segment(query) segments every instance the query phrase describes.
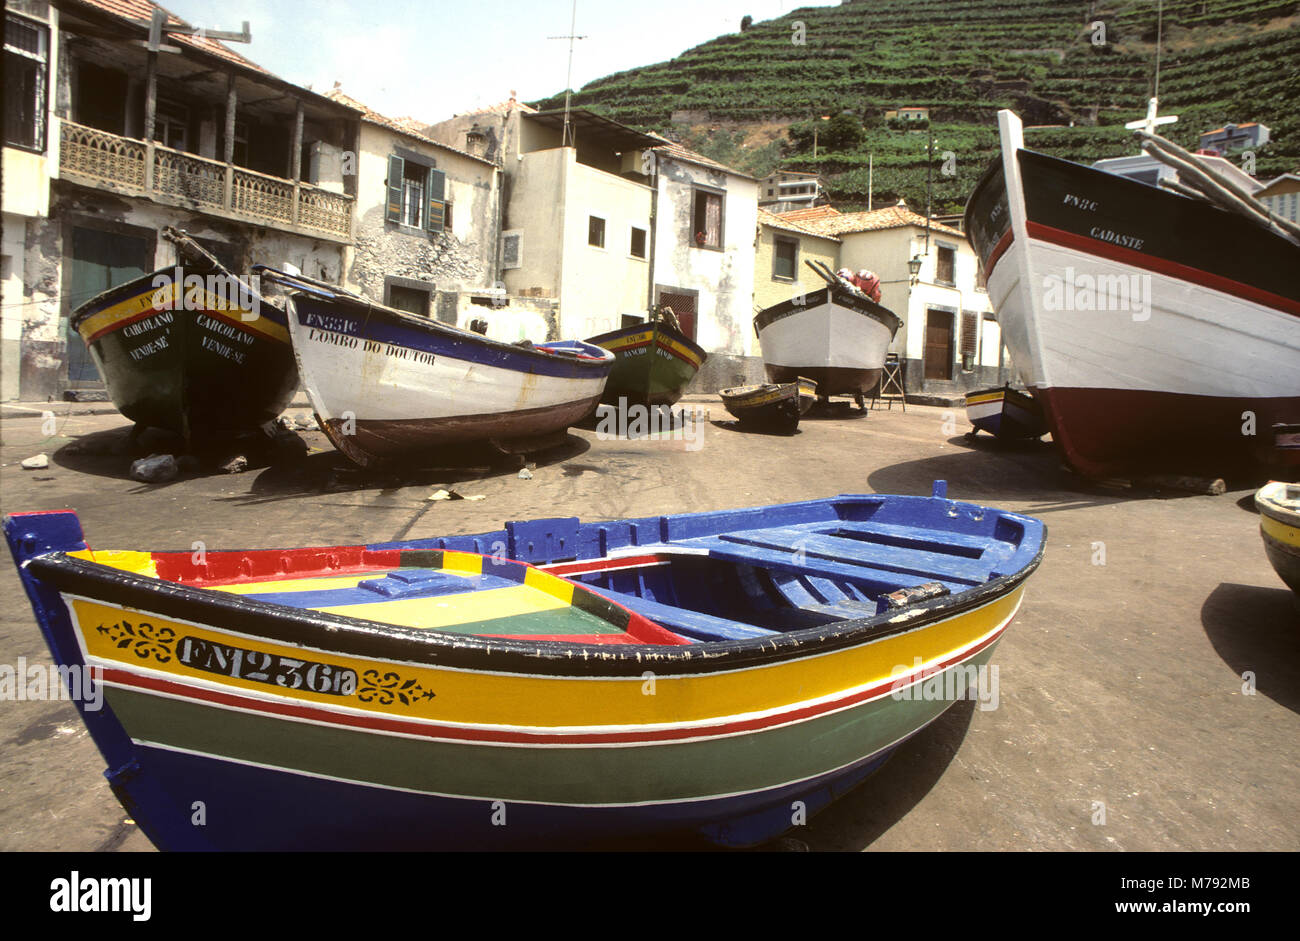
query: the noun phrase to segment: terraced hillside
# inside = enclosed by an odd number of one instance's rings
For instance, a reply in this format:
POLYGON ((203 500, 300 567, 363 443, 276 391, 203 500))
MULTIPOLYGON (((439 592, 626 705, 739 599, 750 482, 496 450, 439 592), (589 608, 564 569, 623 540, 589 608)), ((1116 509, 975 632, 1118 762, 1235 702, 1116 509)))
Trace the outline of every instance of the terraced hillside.
MULTIPOLYGON (((700 151, 761 175, 777 164, 822 171, 837 203, 852 206, 866 199, 868 154, 874 161, 873 196, 878 203, 904 197, 915 206, 925 205, 926 133, 891 129, 879 119, 884 110, 904 105, 929 107, 937 154, 952 152, 956 176, 935 175, 935 212, 960 210, 979 171, 996 150, 995 115, 1000 108, 1016 109, 1030 127, 1026 142, 1036 149, 1083 162, 1137 151, 1122 123, 1141 116, 1152 90, 1156 45, 1156 2, 1149 0, 869 0, 824 8, 806 8, 698 46, 669 61, 593 81, 574 95, 574 106, 587 107, 629 124, 678 135, 700 151), (816 154, 790 143, 786 126, 848 109, 867 126, 862 144, 816 154)), ((1300 166, 1300 4, 1295 0, 1165 0, 1159 90, 1162 113, 1179 114, 1180 123, 1164 129, 1167 136, 1194 149, 1198 133, 1231 122, 1261 121, 1270 127, 1273 141, 1258 152, 1256 174, 1264 179, 1300 166)), ((563 94, 537 104, 541 108, 562 106, 563 94)))

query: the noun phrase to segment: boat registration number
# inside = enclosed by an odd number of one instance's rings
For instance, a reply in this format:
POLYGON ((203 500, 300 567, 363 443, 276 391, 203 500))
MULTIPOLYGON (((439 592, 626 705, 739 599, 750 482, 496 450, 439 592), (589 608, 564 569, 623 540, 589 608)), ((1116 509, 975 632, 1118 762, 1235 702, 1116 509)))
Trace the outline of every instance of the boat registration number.
POLYGON ((178 659, 185 666, 215 674, 292 689, 305 689, 324 694, 350 696, 357 690, 357 676, 354 670, 329 664, 293 658, 221 644, 191 636, 184 636, 178 646, 178 659))

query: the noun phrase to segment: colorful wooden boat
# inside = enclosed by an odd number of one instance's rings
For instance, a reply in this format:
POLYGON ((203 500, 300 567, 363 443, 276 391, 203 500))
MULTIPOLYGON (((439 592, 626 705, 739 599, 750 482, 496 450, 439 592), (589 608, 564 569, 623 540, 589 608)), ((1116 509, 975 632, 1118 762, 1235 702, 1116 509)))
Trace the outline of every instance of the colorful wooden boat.
POLYGON ((1048 429, 1042 413, 1031 396, 1011 388, 1009 384, 1002 387, 966 393, 965 400, 967 416, 975 430, 972 435, 982 430, 1002 439, 1021 439, 1041 437, 1048 429))
POLYGON ((833 275, 817 271, 829 281, 824 289, 797 296, 759 312, 754 320, 768 380, 780 384, 807 378, 816 382, 819 396, 851 395, 863 406, 865 395, 878 381, 892 340, 902 322, 895 314, 833 275))
POLYGON ((647 405, 672 405, 678 401, 707 358, 705 351, 679 330, 657 317, 651 322, 635 324, 590 338, 585 342, 610 350, 616 359, 601 401, 617 405, 622 397, 629 403, 647 405))
POLYGON ((364 546, 256 551, 119 552, 88 548, 73 512, 12 514, 4 531, 47 643, 60 666, 102 670, 103 708, 77 707, 106 761, 113 791, 160 849, 282 850, 555 847, 691 831, 728 846, 764 842, 840 795, 961 697, 1011 622, 1043 551, 1044 526, 1028 517, 947 499, 942 481, 930 497, 857 495, 750 509, 580 524, 575 518, 512 523, 495 532, 364 546), (193 826, 194 801, 203 801, 207 826, 193 826))
POLYGON ((187 442, 208 434, 229 434, 252 430, 276 418, 288 405, 299 384, 284 311, 224 269, 192 256, 183 263, 148 274, 98 295, 74 311, 70 321, 86 343, 116 409, 139 426, 164 429, 183 435, 187 442))
POLYGON ((589 415, 597 406, 615 358, 608 350, 578 341, 508 344, 423 317, 376 304, 340 288, 260 266, 259 276, 291 290, 285 308, 299 373, 320 425, 337 450, 360 466, 425 457, 443 447, 469 441, 494 441, 506 447, 548 439, 589 415))
POLYGON ((1077 472, 1102 477, 1147 471, 1200 469, 1218 475, 1226 462, 1248 462, 1272 425, 1300 420, 1300 245, 1238 213, 1143 182, 1026 150, 1020 120, 1008 110, 999 113, 1003 152, 980 179, 966 209, 966 229, 983 264, 989 293, 1014 363, 1046 415, 1054 443, 1077 472))
POLYGON ((807 412, 817 398, 817 384, 811 380, 801 378, 795 382, 780 384, 768 384, 752 385, 722 390, 720 394, 724 405, 742 424, 792 434, 797 429, 801 416, 807 412))
POLYGON ((1260 515, 1260 529, 1267 556, 1281 579, 1300 597, 1300 485, 1274 480, 1256 492, 1255 502, 1260 515))

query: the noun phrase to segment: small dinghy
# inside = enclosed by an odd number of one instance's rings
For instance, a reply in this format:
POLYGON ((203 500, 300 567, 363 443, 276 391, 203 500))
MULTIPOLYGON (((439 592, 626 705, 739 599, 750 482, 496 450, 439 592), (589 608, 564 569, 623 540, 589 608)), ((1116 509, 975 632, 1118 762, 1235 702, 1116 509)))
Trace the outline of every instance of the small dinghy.
POLYGON ((71 322, 86 344, 115 407, 139 428, 154 427, 182 435, 188 444, 208 434, 230 435, 253 430, 277 417, 290 403, 298 382, 284 311, 232 274, 184 232, 168 227, 161 234, 177 245, 179 263, 118 286, 91 299, 73 312, 71 322))
POLYGON ((1256 492, 1255 503, 1260 515, 1260 527, 1267 557, 1280 578, 1300 597, 1300 484, 1272 481, 1256 492))
POLYGON ((817 382, 800 377, 797 381, 788 383, 751 385, 722 390, 720 395, 727 410, 745 426, 791 434, 796 431, 801 417, 810 409, 817 397, 817 382))
POLYGON ((338 287, 258 265, 255 270, 261 278, 290 290, 285 310, 301 380, 323 431, 338 450, 361 467, 413 459, 435 453, 440 447, 472 441, 491 441, 503 450, 524 451, 552 446, 562 440, 564 431, 595 410, 614 362, 614 353, 581 341, 505 343, 433 320, 377 304, 338 287))
POLYGON ((978 683, 981 698, 992 694, 984 667, 1017 611, 1043 550, 1045 527, 1026 516, 950 500, 941 481, 930 497, 855 495, 749 509, 585 523, 571 517, 511 523, 499 531, 396 543, 282 550, 143 552, 89 548, 71 511, 11 515, 4 530, 41 629, 58 666, 102 676, 104 696, 77 708, 105 759, 113 791, 154 844, 166 850, 382 850, 586 846, 654 835, 694 832, 726 846, 759 844, 790 828, 795 801, 809 816, 856 783, 978 683), (191 825, 196 795, 206 803, 207 827, 191 825))
POLYGON ((967 416, 975 430, 967 434, 972 437, 981 430, 1003 440, 1017 440, 1038 438, 1047 433, 1047 426, 1041 410, 1031 396, 1013 389, 1008 384, 1002 387, 966 393, 965 400, 967 416))

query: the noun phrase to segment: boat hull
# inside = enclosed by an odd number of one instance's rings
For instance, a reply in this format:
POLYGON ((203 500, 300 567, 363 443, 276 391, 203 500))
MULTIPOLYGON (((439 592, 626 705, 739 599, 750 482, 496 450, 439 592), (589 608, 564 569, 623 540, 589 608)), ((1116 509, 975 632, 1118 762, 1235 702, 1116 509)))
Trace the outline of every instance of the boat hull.
POLYGON ((300 293, 288 299, 287 312, 299 372, 322 429, 342 454, 361 466, 414 459, 461 442, 537 438, 559 432, 589 415, 599 403, 614 356, 599 348, 575 344, 509 345, 385 308, 363 306, 300 293), (551 352, 560 348, 575 350, 575 356, 551 352))
MULTIPOLYGON (((783 520, 834 532, 855 523, 886 534, 908 519, 938 527, 960 516, 962 533, 987 532, 1008 570, 980 586, 871 617, 714 646, 561 645, 383 626, 319 610, 287 616, 286 601, 263 607, 243 597, 110 569, 87 550, 73 513, 10 516, 4 529, 48 644, 59 664, 100 668, 105 690, 103 709, 77 708, 106 760, 114 792, 157 847, 174 850, 342 850, 561 847, 693 832, 725 845, 751 845, 775 837, 861 779, 899 745, 963 697, 974 670, 986 664, 1021 603, 1026 580, 1041 558, 1041 523, 946 500, 863 495, 771 508, 754 525, 783 520), (195 800, 221 826, 193 826, 195 800)), ((752 510, 579 525, 571 519, 512 524, 503 532, 364 547, 366 552, 438 553, 439 547, 490 548, 538 565, 596 550, 644 552, 648 537, 719 540, 752 510)), ((363 548, 267 552, 286 575, 363 548)), ((243 554, 209 552, 205 566, 235 572, 243 554)), ((593 577, 616 578, 621 561, 595 555, 593 577)), ((934 558, 885 536, 880 553, 934 558)), ((958 573, 976 563, 949 555, 943 565, 958 573)), ((811 529, 798 554, 821 552, 811 529)))
POLYGON ((766 374, 773 383, 794 382, 801 376, 816 381, 819 395, 864 395, 878 382, 892 339, 901 323, 893 313, 865 298, 828 287, 803 296, 803 304, 795 304, 796 298, 763 310, 755 318, 766 374))
POLYGON ((721 391, 720 395, 724 405, 742 424, 765 429, 791 434, 797 429, 801 416, 807 413, 816 400, 818 383, 801 377, 794 382, 741 387, 721 391))
POLYGON ((187 268, 168 268, 137 279, 96 297, 73 313, 72 323, 86 342, 116 409, 137 424, 176 432, 188 440, 210 434, 231 434, 253 430, 276 417, 287 407, 299 383, 283 311, 251 292, 217 294, 184 286, 187 268))
POLYGON ((1260 530, 1267 557, 1280 578, 1300 599, 1300 489, 1275 481, 1257 491, 1255 503, 1260 515, 1260 530), (1287 495, 1290 490, 1295 495, 1287 495))
POLYGON ((1007 387, 970 392, 966 396, 967 418, 976 429, 985 431, 999 438, 1013 440, 1039 437, 1047 432, 1047 427, 1041 410, 1031 397, 1007 387))
POLYGON ((586 342, 607 349, 615 355, 615 361, 601 401, 614 404, 625 398, 629 403, 647 405, 673 405, 680 399, 708 356, 704 350, 680 332, 661 322, 638 324, 590 338, 586 342))
POLYGON ((989 291, 1015 365, 1043 408, 1055 442, 1068 462, 1083 474, 1099 476, 1145 470, 1202 470, 1219 475, 1225 467, 1257 459, 1270 449, 1270 426, 1300 419, 1300 287, 1290 273, 1300 268, 1300 247, 1210 205, 1128 179, 1020 149, 1014 126, 1004 128, 1004 157, 985 174, 967 208, 967 228, 984 263, 989 291))

